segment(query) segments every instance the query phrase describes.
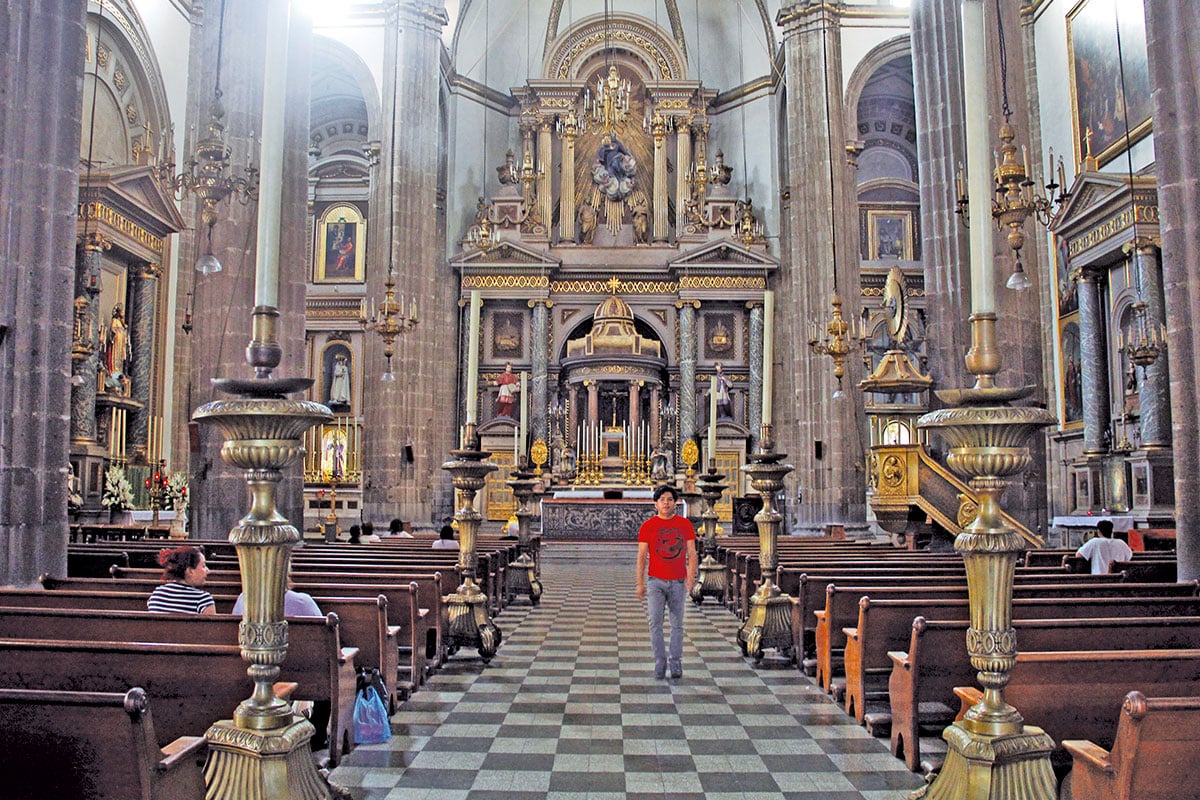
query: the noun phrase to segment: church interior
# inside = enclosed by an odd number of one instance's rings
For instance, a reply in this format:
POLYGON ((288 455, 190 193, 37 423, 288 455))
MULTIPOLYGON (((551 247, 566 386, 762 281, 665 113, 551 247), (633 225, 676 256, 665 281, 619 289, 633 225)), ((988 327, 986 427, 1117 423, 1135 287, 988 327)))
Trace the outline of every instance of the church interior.
MULTIPOLYGON (((298 797, 716 797, 1188 797, 1200 742, 1200 509, 1200 358, 1192 331, 1200 316, 1200 165, 1193 155, 1200 110, 1200 36, 1178 0, 66 0, 10 4, 1 18, 0 174, 0 650, 31 669, 54 660, 67 677, 26 682, 27 668, 0 669, 0 718, 36 730, 49 692, 118 692, 127 716, 155 710, 148 757, 190 761, 191 769, 160 768, 143 796, 298 797), (644 612, 632 593, 636 534, 665 483, 695 527, 701 561, 688 610, 685 683, 663 687, 649 678, 644 612), (242 624, 183 631, 143 620, 161 549, 199 545, 219 618, 244 595, 242 624), (199 724, 139 673, 132 650, 150 640, 181 648, 170 671, 208 675, 219 716, 199 724), (331 627, 285 621, 284 593, 311 593, 358 655, 316 680, 289 677, 302 642, 318 663, 331 627), (357 699, 363 664, 378 666, 388 698, 392 743, 360 744, 337 724, 357 699), (687 680, 729 720, 730 750, 694 731, 687 680), (307 757, 314 729, 290 702, 335 703, 321 758, 307 757), (524 719, 579 695, 599 709, 589 723, 524 719), (1103 523, 1124 549, 1100 568, 1078 552, 1103 523), (358 639, 377 597, 404 641, 358 639), (560 634, 578 632, 562 661, 581 660, 572 680, 542 672, 560 634), (959 656, 918 689, 917 645, 959 656), (489 691, 498 664, 525 676, 507 704, 489 691), (79 629, 26 613, 74 601, 79 629), (602 639, 598 682, 621 692, 584 688, 583 662, 602 639), (480 756, 475 772, 433 757, 441 749, 480 756), (164 729, 196 738, 185 756, 166 751, 164 729), (114 665, 105 683, 77 678, 96 659, 114 665), (771 709, 754 725, 734 686, 771 709), (867 638, 868 608, 900 628, 867 638), (691 748, 655 750, 656 726, 691 748), (1100 711, 1068 688, 1094 681, 1100 711), (203 667, 202 647, 227 648, 229 659, 203 667), (457 550, 429 547, 449 525, 457 550), (89 650, 88 627, 113 633, 89 650), (608 751, 599 730, 626 742, 608 751)), ((0 764, 32 756, 5 734, 0 764)))

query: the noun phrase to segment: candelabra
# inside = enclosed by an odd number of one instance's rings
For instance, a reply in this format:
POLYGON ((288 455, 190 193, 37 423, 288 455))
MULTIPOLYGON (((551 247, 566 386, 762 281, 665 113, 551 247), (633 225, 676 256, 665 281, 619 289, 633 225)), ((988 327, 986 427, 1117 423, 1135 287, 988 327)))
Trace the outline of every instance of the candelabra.
POLYGON ((508 482, 518 503, 516 514, 518 521, 518 557, 506 568, 506 595, 510 603, 516 594, 528 595, 531 605, 538 605, 544 588, 537 577, 537 564, 531 553, 529 542, 530 530, 530 518, 534 513, 530 506, 530 501, 537 493, 536 488, 538 481, 533 473, 528 470, 524 464, 513 472, 508 482))
POLYGON ((378 333, 383 341, 386 366, 381 379, 386 382, 394 381, 395 377, 392 371, 392 362, 395 340, 400 334, 409 332, 417 326, 418 322, 416 299, 412 298, 407 316, 403 316, 401 304, 396 297, 394 271, 389 268, 385 284, 385 294, 377 308, 372 304, 371 313, 362 320, 365 327, 378 333))
POLYGON ((627 118, 630 109, 631 85, 629 79, 622 79, 615 65, 610 65, 606 77, 597 76, 594 98, 590 88, 585 92, 584 101, 585 116, 590 114, 591 119, 604 130, 612 131, 627 118))
POLYGON ((696 443, 693 439, 688 439, 682 446, 680 457, 686 468, 684 479, 684 491, 690 491, 695 485, 695 474, 694 467, 699 458, 699 449, 696 443))
POLYGON ((162 508, 162 502, 168 487, 168 481, 165 472, 165 461, 160 460, 155 464, 153 473, 145 479, 144 485, 148 492, 150 506, 152 513, 152 524, 156 527, 159 523, 159 513, 162 508))
POLYGON ((725 566, 715 559, 718 516, 715 506, 728 486, 722 482, 723 475, 710 463, 710 469, 698 478, 696 483, 705 505, 701 518, 704 532, 702 543, 703 557, 699 566, 699 576, 692 589, 691 598, 697 604, 702 604, 705 596, 712 596, 720 601, 725 598, 727 587, 727 575, 725 566))
POLYGON ((840 296, 835 294, 832 299, 832 316, 824 325, 824 335, 820 329, 819 324, 810 322, 808 343, 813 352, 819 355, 829 355, 834 364, 834 374, 838 383, 838 387, 833 397, 842 398, 842 382, 845 372, 845 362, 849 354, 859 346, 865 338, 865 326, 857 319, 849 323, 843 318, 842 309, 843 302, 840 296))
POLYGON ((185 162, 183 171, 175 175, 176 165, 169 156, 158 165, 158 180, 181 200, 185 193, 195 194, 202 202, 201 218, 206 230, 205 253, 196 261, 196 269, 205 274, 219 272, 223 267, 212 251, 212 231, 219 218, 218 204, 234 198, 244 204, 258 197, 258 169, 252 165, 248 156, 243 176, 234 174, 231 168, 231 148, 225 139, 223 118, 226 111, 221 101, 222 91, 216 87, 210 108, 206 135, 197 142, 192 157, 185 162))
POLYGON ((1131 363, 1144 369, 1155 362, 1166 345, 1166 333, 1165 326, 1161 324, 1156 325, 1150 320, 1147 303, 1142 299, 1131 304, 1134 323, 1127 338, 1122 331, 1118 331, 1118 349, 1124 351, 1131 363))

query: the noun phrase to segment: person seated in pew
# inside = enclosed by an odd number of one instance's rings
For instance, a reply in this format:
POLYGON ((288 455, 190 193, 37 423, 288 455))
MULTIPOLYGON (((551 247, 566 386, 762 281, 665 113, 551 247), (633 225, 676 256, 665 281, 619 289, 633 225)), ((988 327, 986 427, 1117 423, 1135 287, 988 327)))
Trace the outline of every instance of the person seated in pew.
POLYGON ((1098 535, 1084 543, 1077 551, 1076 555, 1090 560, 1091 566, 1091 574, 1108 574, 1112 561, 1126 561, 1132 559, 1132 551, 1128 544, 1121 540, 1112 538, 1113 524, 1110 520, 1100 520, 1096 526, 1098 535))
POLYGON ((178 613, 216 615, 215 601, 210 593, 203 589, 209 571, 204 556, 198 548, 189 545, 161 550, 158 555, 158 563, 163 569, 163 584, 154 589, 147 600, 147 611, 158 613, 178 613))
POLYGON ((433 541, 432 548, 437 549, 446 549, 459 550, 459 544, 455 539, 455 532, 453 526, 449 524, 444 524, 440 530, 439 539, 433 541))
POLYGON ((399 518, 393 518, 389 524, 388 536, 406 538, 415 538, 408 531, 404 530, 403 523, 399 518))
POLYGON ((348 544, 362 544, 361 533, 361 527, 357 524, 353 524, 349 530, 349 537, 348 544))
POLYGON ((372 522, 368 521, 363 521, 361 525, 361 543, 377 543, 381 541, 381 539, 378 535, 374 533, 374 526, 372 522))

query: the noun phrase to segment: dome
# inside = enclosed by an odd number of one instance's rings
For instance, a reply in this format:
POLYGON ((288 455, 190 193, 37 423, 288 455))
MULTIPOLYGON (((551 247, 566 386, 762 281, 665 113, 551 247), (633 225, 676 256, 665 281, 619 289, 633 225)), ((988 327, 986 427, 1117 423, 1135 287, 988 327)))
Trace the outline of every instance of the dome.
POLYGON ((633 323, 634 315, 629 305, 622 299, 614 294, 597 306, 593 316, 593 330, 608 322, 623 322, 633 323))

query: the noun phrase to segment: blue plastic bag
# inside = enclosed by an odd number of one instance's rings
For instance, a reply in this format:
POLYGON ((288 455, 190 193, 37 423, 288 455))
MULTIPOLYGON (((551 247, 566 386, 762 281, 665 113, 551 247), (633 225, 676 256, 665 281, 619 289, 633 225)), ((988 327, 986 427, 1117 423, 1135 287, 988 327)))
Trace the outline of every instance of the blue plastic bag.
POLYGON ((355 704, 354 715, 355 741, 359 744, 381 743, 390 739, 391 735, 390 722, 386 708, 379 694, 373 686, 368 685, 358 693, 355 704))

